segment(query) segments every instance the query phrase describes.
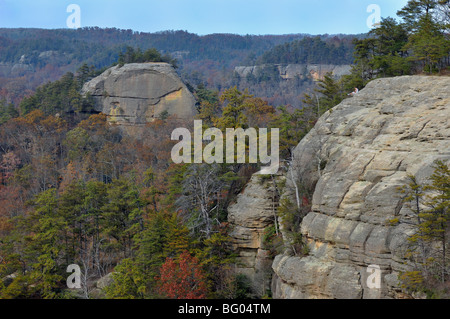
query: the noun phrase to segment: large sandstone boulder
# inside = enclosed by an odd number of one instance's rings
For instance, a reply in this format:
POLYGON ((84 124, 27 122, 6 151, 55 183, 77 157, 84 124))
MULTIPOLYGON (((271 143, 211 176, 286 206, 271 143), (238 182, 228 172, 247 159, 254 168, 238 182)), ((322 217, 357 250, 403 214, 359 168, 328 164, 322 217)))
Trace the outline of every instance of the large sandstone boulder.
POLYGON ((85 94, 89 92, 95 100, 97 110, 109 116, 109 121, 124 125, 138 125, 150 122, 164 114, 172 115, 180 119, 191 119, 196 113, 195 106, 196 102, 194 97, 176 73, 172 66, 166 63, 135 63, 112 67, 97 77, 85 84, 81 93, 85 94))
MULTIPOLYGON (((432 173, 434 160, 450 160, 450 77, 406 76, 374 80, 355 97, 347 99, 321 117, 315 127, 296 147, 293 166, 294 180, 311 185, 315 185, 311 212, 302 220, 301 233, 309 244, 310 253, 305 258, 286 254, 277 256, 273 264, 274 276, 272 292, 275 298, 399 298, 403 296, 398 278, 400 272, 409 269, 404 256, 408 236, 414 231, 415 219, 407 205, 403 203, 398 187, 406 184, 408 174, 415 175, 419 182, 424 182, 432 173), (381 287, 377 288, 367 284, 371 273, 371 264, 381 269, 381 287), (387 222, 397 217, 400 223, 393 225, 387 222)), ((288 179, 288 190, 284 196, 294 196, 292 180, 288 179)))

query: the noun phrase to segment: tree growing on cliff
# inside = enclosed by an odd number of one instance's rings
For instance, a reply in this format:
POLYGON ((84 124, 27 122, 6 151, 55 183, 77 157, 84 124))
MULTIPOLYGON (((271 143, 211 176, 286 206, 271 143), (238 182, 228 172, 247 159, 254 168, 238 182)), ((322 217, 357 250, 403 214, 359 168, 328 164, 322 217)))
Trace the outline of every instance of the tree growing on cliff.
POLYGON ((118 63, 120 67, 128 63, 134 63, 157 62, 163 62, 171 64, 175 69, 177 66, 176 61, 177 60, 168 55, 162 55, 157 49, 153 48, 147 50, 143 52, 140 48, 136 49, 128 45, 125 50, 119 53, 118 63))
MULTIPOLYGON (((317 82, 317 86, 312 93, 305 93, 303 96, 302 102, 305 107, 311 110, 314 115, 313 121, 317 121, 324 113, 340 103, 347 95, 349 88, 346 82, 347 78, 345 78, 338 80, 333 76, 331 72, 328 72, 324 77, 317 82)), ((353 90, 354 86, 350 89, 353 90)))
POLYGON ((424 214, 424 222, 419 225, 425 235, 425 240, 435 241, 439 242, 440 246, 437 251, 435 259, 438 266, 440 280, 445 283, 448 273, 448 256, 447 245, 449 244, 450 220, 450 169, 443 161, 437 161, 435 165, 435 170, 431 177, 431 185, 425 187, 432 193, 426 203, 430 209, 424 214))
POLYGON ((450 12, 448 0, 411 0, 396 14, 403 20, 399 22, 391 17, 383 19, 378 27, 371 30, 365 39, 354 39, 355 51, 355 60, 351 75, 343 76, 360 89, 373 79, 380 77, 405 75, 423 72, 430 73, 439 72, 450 64, 450 48, 449 31, 450 12))
POLYGON ((408 184, 402 188, 402 193, 405 194, 404 201, 412 204, 410 208, 416 218, 416 231, 408 239, 409 247, 406 256, 413 262, 414 270, 403 273, 401 277, 405 287, 412 290, 423 290, 428 291, 433 290, 437 283, 445 284, 448 280, 450 267, 448 252, 450 229, 450 169, 443 161, 436 161, 434 168, 434 172, 430 177, 430 183, 422 186, 415 177, 411 176, 408 184))

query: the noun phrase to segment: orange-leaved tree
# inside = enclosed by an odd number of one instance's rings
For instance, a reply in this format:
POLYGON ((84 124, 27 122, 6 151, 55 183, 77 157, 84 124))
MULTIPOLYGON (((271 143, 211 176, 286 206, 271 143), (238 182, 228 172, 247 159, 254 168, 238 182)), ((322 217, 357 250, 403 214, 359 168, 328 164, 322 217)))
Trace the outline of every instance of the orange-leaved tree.
POLYGON ((185 251, 175 260, 171 258, 167 258, 160 270, 159 285, 159 293, 171 299, 205 299, 208 291, 206 281, 206 277, 196 257, 191 256, 189 252, 185 251))

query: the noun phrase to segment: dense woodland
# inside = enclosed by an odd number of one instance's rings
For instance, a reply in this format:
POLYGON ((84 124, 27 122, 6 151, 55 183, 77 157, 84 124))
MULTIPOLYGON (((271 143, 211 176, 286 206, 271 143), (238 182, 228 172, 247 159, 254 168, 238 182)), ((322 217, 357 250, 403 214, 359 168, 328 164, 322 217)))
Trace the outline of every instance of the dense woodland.
MULTIPOLYGON (((227 208, 259 168, 257 164, 173 164, 169 156, 174 143, 169 136, 175 127, 189 127, 193 123, 168 117, 149 123, 140 138, 128 135, 119 127, 108 123, 106 115, 95 112, 91 98, 80 94, 81 86, 108 65, 150 61, 163 61, 177 64, 181 68, 189 61, 208 59, 221 65, 226 55, 234 52, 232 59, 265 63, 295 63, 315 56, 301 50, 316 43, 323 54, 318 60, 333 62, 336 53, 343 64, 352 49, 347 40, 310 38, 218 35, 200 37, 182 31, 147 34, 111 29, 92 28, 76 30, 0 30, 0 56, 3 62, 15 62, 24 54, 33 61, 38 52, 53 50, 72 55, 67 61, 75 70, 41 86, 23 100, 5 99, 0 101, 0 298, 250 298, 255 295, 245 277, 234 272, 234 254, 229 245, 227 208), (82 267, 82 289, 76 293, 66 288, 67 268, 72 263, 82 267), (95 288, 94 281, 111 275, 114 281, 102 292, 95 288), (187 48, 190 57, 175 62, 167 53, 187 48), (252 48, 257 56, 248 54, 243 48, 252 48), (120 43, 119 51, 109 45, 120 43), (43 40, 30 42, 32 36, 43 40), (214 46, 204 46, 206 40, 214 46), (75 33, 75 40, 68 40, 75 33)), ((448 1, 410 1, 400 13, 401 23, 386 17, 380 27, 354 40, 354 57, 352 73, 340 79, 327 75, 298 103, 302 106, 270 105, 268 101, 236 87, 212 88, 203 80, 190 85, 198 101, 198 116, 206 127, 229 128, 280 128, 280 149, 284 164, 290 162, 292 150, 314 125, 319 116, 342 101, 354 87, 362 88, 370 81, 378 77, 423 73, 447 73, 449 64, 449 17, 445 7, 448 1)), ((401 190, 407 202, 423 201, 424 205, 414 211, 418 216, 417 235, 410 239, 409 256, 416 266, 413 272, 403 274, 404 288, 410 292, 426 292, 429 296, 443 297, 449 277, 448 247, 450 180, 448 163, 438 162, 429 185, 418 185, 414 179, 401 190), (437 241, 441 245, 437 255, 421 248, 432 246, 437 241)), ((280 210, 285 230, 297 235, 301 219, 308 211, 308 204, 299 211, 289 203, 281 203, 280 210)), ((273 228, 267 230, 266 242, 275 255, 284 244, 273 228)), ((301 196, 306 204, 311 203, 311 187, 299 187, 301 196)), ((308 254, 302 239, 297 236, 298 254, 308 254)))
MULTIPOLYGON (((174 144, 169 137, 174 128, 191 125, 171 118, 157 120, 147 125, 144 135, 138 139, 127 135, 118 127, 109 124, 105 115, 85 113, 66 100, 66 92, 79 81, 79 76, 65 77, 48 85, 33 98, 24 101, 23 115, 7 120, 0 128, 2 156, 0 274, 5 279, 0 293, 2 298, 74 298, 65 287, 66 269, 69 264, 83 265, 83 297, 96 297, 91 282, 115 270, 114 283, 106 291, 106 298, 203 298, 208 297, 235 298, 252 297, 252 292, 244 278, 233 273, 233 254, 228 243, 228 228, 226 208, 258 168, 255 164, 191 165, 171 165, 170 152, 174 144), (49 100, 58 105, 67 106, 52 111, 45 106, 49 100), (54 116, 56 110, 64 115, 54 116), (187 286, 185 276, 191 281, 187 286)), ((196 93, 200 102, 199 117, 205 124, 220 127, 280 127, 282 151, 286 158, 290 150, 312 126, 315 116, 307 110, 290 112, 284 108, 276 109, 263 100, 232 88, 220 93, 199 87, 196 93)))
POLYGON ((319 37, 305 37, 304 39, 286 43, 279 45, 264 53, 256 60, 256 64, 332 64, 336 65, 347 64, 352 64, 353 60, 353 47, 352 39, 345 38, 341 39, 335 37, 326 41, 323 40, 319 37))

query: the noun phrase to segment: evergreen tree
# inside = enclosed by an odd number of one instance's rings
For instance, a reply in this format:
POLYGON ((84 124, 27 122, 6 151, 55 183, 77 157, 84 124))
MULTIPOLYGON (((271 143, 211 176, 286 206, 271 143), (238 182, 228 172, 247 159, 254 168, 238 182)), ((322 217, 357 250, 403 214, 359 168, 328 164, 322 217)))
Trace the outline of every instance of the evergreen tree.
POLYGON ((145 204, 140 197, 138 189, 132 186, 131 181, 123 179, 119 179, 113 181, 109 186, 107 191, 108 197, 108 201, 102 208, 105 220, 105 232, 117 241, 112 245, 123 252, 123 257, 126 258, 133 256, 132 247, 132 241, 135 234, 142 230, 143 224, 142 210, 145 204))
POLYGON ((403 19, 408 29, 413 32, 417 32, 421 27, 421 21, 425 18, 429 20, 435 20, 439 17, 436 16, 437 10, 442 5, 448 5, 450 1, 446 0, 409 0, 405 7, 404 7, 396 13, 403 19))
POLYGON ((222 116, 215 121, 215 126, 223 131, 224 131, 228 128, 247 128, 247 118, 244 111, 247 105, 246 102, 248 98, 252 97, 247 91, 241 92, 236 88, 238 87, 233 87, 224 91, 221 95, 220 98, 221 103, 225 104, 222 110, 222 116))
POLYGON ((448 281, 449 269, 449 260, 448 251, 450 228, 450 169, 443 161, 436 161, 434 168, 434 173, 431 175, 429 184, 422 185, 418 183, 415 177, 409 176, 410 181, 407 186, 402 188, 402 193, 405 194, 404 201, 412 203, 411 210, 414 214, 416 218, 416 232, 412 235, 408 237, 409 248, 406 256, 413 262, 413 269, 402 274, 401 277, 405 288, 416 291, 420 290, 424 290, 428 292, 435 293, 439 282, 444 283, 448 281))
POLYGON ((438 25, 431 19, 430 15, 425 15, 417 22, 418 30, 410 36, 409 40, 405 47, 406 48, 412 51, 412 55, 410 59, 420 64, 422 69, 429 73, 435 71, 440 71, 444 65, 442 62, 450 56, 450 42, 440 30, 438 25))
POLYGON ((26 249, 31 262, 31 268, 25 276, 30 280, 29 284, 34 286, 34 290, 45 298, 55 298, 64 279, 63 275, 65 271, 65 245, 66 240, 67 223, 57 210, 57 197, 55 189, 51 189, 40 194, 36 200, 36 208, 32 214, 25 220, 23 225, 27 228, 29 234, 26 239, 28 242, 26 249))

